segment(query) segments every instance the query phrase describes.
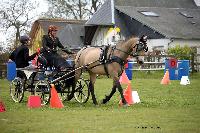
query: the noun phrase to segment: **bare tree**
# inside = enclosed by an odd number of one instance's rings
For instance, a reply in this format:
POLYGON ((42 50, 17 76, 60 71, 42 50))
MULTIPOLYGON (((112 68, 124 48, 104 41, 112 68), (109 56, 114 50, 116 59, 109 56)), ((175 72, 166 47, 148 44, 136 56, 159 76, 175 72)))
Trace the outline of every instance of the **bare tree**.
POLYGON ((49 3, 49 12, 45 15, 55 18, 62 18, 69 19, 67 18, 78 19, 88 19, 92 14, 98 10, 98 9, 102 4, 104 0, 47 0, 49 3))
POLYGON ((22 32, 27 33, 27 27, 30 26, 31 22, 31 20, 35 17, 33 13, 32 15, 31 13, 37 6, 37 2, 33 3, 29 0, 8 0, 10 1, 6 1, 2 3, 1 2, 0 13, 0 28, 6 29, 7 32, 9 29, 13 29, 14 30, 13 34, 15 34, 15 42, 14 44, 15 48, 18 44, 21 31, 22 32))

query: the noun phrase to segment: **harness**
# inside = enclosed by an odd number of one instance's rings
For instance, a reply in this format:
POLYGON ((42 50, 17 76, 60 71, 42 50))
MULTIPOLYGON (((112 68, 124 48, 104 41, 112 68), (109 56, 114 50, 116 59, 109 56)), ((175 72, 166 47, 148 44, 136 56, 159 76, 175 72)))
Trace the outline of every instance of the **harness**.
MULTIPOLYGON (((107 77, 109 77, 108 69, 107 65, 108 67, 108 64, 115 62, 118 62, 116 63, 120 64, 121 68, 121 70, 123 69, 125 64, 126 64, 127 61, 125 61, 119 57, 117 56, 112 56, 114 51, 114 50, 118 50, 122 52, 125 52, 121 50, 116 48, 116 46, 111 47, 111 51, 109 55, 108 52, 108 51, 110 47, 110 45, 107 46, 103 46, 105 47, 101 48, 101 51, 99 60, 100 64, 98 65, 104 65, 104 69, 106 73, 107 77)), ((97 65, 93 67, 99 66, 97 65)), ((128 54, 127 52, 124 53, 128 54)), ((120 74, 121 76, 121 73, 120 74)))
MULTIPOLYGON (((106 46, 105 46, 101 48, 100 47, 101 51, 100 56, 98 60, 94 61, 93 63, 97 62, 101 62, 100 63, 94 66, 90 67, 90 69, 91 69, 100 65, 103 65, 104 67, 105 72, 107 76, 108 77, 109 77, 108 68, 108 64, 115 62, 119 64, 121 67, 121 74, 120 72, 119 77, 122 73, 123 68, 124 70, 124 66, 127 62, 127 60, 123 60, 123 59, 117 56, 113 56, 114 51, 117 50, 126 54, 129 55, 131 54, 132 50, 131 50, 127 52, 117 48, 116 46, 112 46, 112 48, 110 45, 106 46), (109 52, 110 49, 110 54, 109 52)), ((136 53, 133 55, 130 56, 136 57, 139 56, 138 53, 139 52, 143 50, 146 52, 147 50, 148 52, 148 48, 145 43, 138 41, 140 42, 133 47, 135 48, 136 46, 136 53)), ((87 48, 88 47, 86 47, 82 49, 82 51, 87 48)), ((79 59, 81 55, 81 53, 78 58, 78 61, 79 59)), ((86 69, 87 67, 89 65, 86 65, 86 69)))
POLYGON ((107 56, 108 50, 110 46, 110 45, 106 46, 105 45, 102 49, 101 47, 100 59, 99 57, 99 62, 104 65, 104 69, 106 73, 107 77, 109 74, 108 73, 107 64, 109 63, 106 63, 110 60, 109 59, 107 56))

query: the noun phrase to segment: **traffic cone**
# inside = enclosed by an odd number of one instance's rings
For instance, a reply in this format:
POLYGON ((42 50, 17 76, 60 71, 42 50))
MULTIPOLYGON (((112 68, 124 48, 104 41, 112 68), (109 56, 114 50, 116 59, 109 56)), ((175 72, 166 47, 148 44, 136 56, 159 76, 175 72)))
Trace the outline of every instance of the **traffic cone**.
POLYGON ((50 107, 55 108, 63 108, 64 106, 58 95, 56 90, 54 84, 51 84, 51 94, 50 103, 50 107))
POLYGON ((0 112, 5 112, 6 110, 2 100, 0 98, 0 112))
POLYGON ((132 99, 134 104, 137 103, 141 102, 140 101, 139 95, 138 95, 137 91, 132 91, 132 99))
POLYGON ((169 71, 167 69, 166 72, 162 80, 161 79, 161 84, 165 84, 166 85, 170 83, 169 75, 169 71))
POLYGON ((131 83, 126 74, 124 70, 119 80, 119 82, 123 84, 123 83, 126 84, 130 84, 131 83))
MULTIPOLYGON (((132 92, 131 88, 131 84, 128 84, 128 85, 126 89, 123 94, 126 101, 129 105, 132 104, 133 104, 132 92)), ((119 104, 122 105, 122 101, 121 99, 119 104)))
POLYGON ((182 85, 186 85, 190 84, 190 82, 188 76, 182 76, 181 79, 180 84, 182 85))
POLYGON ((27 104, 28 108, 37 108, 41 107, 41 101, 40 96, 36 96, 32 95, 28 97, 28 103, 27 104))

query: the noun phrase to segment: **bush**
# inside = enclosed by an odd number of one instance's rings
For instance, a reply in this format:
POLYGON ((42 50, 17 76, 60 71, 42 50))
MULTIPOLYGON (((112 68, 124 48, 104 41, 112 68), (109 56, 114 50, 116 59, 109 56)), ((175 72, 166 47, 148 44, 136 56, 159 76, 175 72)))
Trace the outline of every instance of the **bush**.
POLYGON ((168 49, 168 54, 173 55, 174 55, 176 59, 181 60, 190 60, 191 58, 190 54, 191 55, 193 53, 194 53, 193 49, 189 47, 186 45, 183 47, 179 46, 181 45, 176 45, 175 47, 171 48, 168 49))

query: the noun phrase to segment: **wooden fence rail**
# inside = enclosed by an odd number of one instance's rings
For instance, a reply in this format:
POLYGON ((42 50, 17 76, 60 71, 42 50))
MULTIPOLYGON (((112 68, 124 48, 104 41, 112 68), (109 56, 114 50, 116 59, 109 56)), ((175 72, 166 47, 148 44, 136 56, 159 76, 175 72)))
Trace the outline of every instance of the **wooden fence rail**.
MULTIPOLYGON (((165 67, 165 59, 174 58, 176 57, 173 55, 145 55, 144 57, 144 61, 145 61, 143 65, 141 66, 140 66, 135 62, 131 62, 133 63, 133 67, 132 70, 149 71, 163 70, 165 67)), ((194 72, 200 71, 200 54, 192 54, 194 55, 189 55, 191 56, 190 65, 191 71, 194 72)), ((0 58, 0 78, 5 78, 7 72, 6 68, 6 64, 8 60, 9 59, 6 59, 0 58)))

